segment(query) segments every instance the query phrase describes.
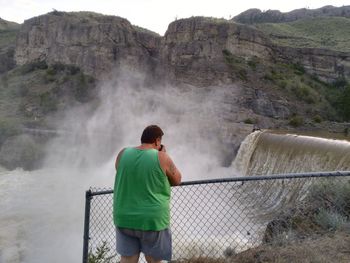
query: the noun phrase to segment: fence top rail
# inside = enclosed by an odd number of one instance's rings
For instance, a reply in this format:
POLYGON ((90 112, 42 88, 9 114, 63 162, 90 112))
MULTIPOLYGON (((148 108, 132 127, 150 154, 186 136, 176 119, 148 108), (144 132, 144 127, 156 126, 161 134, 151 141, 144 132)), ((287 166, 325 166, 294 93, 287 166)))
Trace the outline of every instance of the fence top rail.
MULTIPOLYGON (((210 184, 230 182, 238 182, 255 181, 278 180, 286 179, 303 178, 326 177, 335 177, 333 176, 339 177, 344 176, 342 177, 350 176, 350 171, 331 171, 329 172, 317 172, 299 173, 277 174, 266 176, 252 176, 236 177, 216 179, 189 181, 182 182, 178 187, 191 185, 210 184)), ((86 192, 88 196, 95 196, 100 195, 113 194, 113 190, 94 191, 91 189, 86 192)))

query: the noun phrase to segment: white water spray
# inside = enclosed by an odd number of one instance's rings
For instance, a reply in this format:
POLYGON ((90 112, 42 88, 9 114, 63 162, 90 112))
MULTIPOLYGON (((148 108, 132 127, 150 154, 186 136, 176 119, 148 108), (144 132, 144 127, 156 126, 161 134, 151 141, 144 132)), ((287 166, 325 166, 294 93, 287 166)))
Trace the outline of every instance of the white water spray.
POLYGON ((0 262, 26 263, 49 262, 80 262, 82 255, 83 221, 84 217, 84 193, 90 186, 101 187, 112 187, 114 179, 114 162, 116 154, 122 147, 138 145, 142 131, 148 124, 157 124, 166 132, 163 141, 169 153, 183 174, 185 180, 226 177, 231 175, 231 170, 220 167, 220 144, 217 137, 224 112, 222 100, 230 96, 230 89, 215 87, 209 89, 189 87, 179 89, 171 86, 153 87, 145 87, 142 75, 118 74, 116 79, 102 85, 99 103, 85 105, 68 111, 65 118, 57 125, 59 130, 69 131, 51 142, 48 148, 45 168, 39 171, 25 172, 18 170, 14 172, 5 172, 0 175, 1 193, 8 198, 1 200, 0 209, 6 213, 0 213, 0 262))

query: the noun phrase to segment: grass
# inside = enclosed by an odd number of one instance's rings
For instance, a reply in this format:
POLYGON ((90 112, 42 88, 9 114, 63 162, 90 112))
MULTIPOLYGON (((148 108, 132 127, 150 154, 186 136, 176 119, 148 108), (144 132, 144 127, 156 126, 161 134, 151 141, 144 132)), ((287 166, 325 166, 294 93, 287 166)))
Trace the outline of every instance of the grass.
POLYGON ((10 22, 0 19, 0 53, 2 48, 3 49, 10 47, 8 46, 15 46, 16 38, 16 36, 19 30, 20 26, 19 24, 12 22, 10 22))
POLYGON ((269 36, 273 42, 279 45, 303 48, 324 48, 338 51, 349 52, 350 50, 350 18, 340 17, 319 17, 317 18, 307 19, 286 23, 267 23, 257 24, 254 26, 269 36))
POLYGON ((0 31, 5 30, 15 30, 19 29, 20 25, 14 22, 7 21, 0 18, 0 31))
POLYGON ((16 29, 8 29, 4 30, 0 30, 0 49, 5 48, 12 45, 13 47, 15 44, 16 40, 16 36, 18 32, 18 30, 16 29))

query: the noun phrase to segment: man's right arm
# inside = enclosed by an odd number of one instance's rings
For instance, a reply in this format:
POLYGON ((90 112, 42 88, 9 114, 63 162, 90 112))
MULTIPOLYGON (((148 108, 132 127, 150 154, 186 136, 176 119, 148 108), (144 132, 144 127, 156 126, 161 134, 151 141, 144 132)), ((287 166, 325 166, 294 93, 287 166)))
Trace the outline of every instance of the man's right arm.
POLYGON ((117 171, 119 161, 120 161, 121 156, 125 149, 125 148, 121 150, 118 155, 115 162, 115 168, 117 171))

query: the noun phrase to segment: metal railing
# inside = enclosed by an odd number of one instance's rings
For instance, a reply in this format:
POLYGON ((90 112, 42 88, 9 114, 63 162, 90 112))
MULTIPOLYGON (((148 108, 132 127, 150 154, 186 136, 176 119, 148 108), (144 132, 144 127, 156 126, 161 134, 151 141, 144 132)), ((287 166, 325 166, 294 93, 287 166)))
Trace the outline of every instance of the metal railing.
MULTIPOLYGON (((339 186, 350 190, 350 171, 348 172, 330 172, 295 174, 288 174, 268 176, 252 176, 223 179, 185 182, 177 187, 172 187, 171 214, 171 227, 173 239, 173 261, 180 262, 195 258, 225 259, 243 251, 271 241, 282 233, 293 230, 291 225, 286 222, 282 224, 275 224, 277 220, 291 218, 291 213, 309 213, 304 207, 311 209, 310 201, 319 211, 324 204, 325 210, 338 214, 348 221, 350 216, 349 206, 343 199, 349 197, 339 196, 339 186), (302 205, 303 209, 297 209, 302 205)), ((86 192, 83 257, 83 262, 118 262, 120 257, 115 250, 115 229, 112 215, 113 189, 92 189, 86 192)), ((142 257, 140 261, 146 261, 142 257)))

